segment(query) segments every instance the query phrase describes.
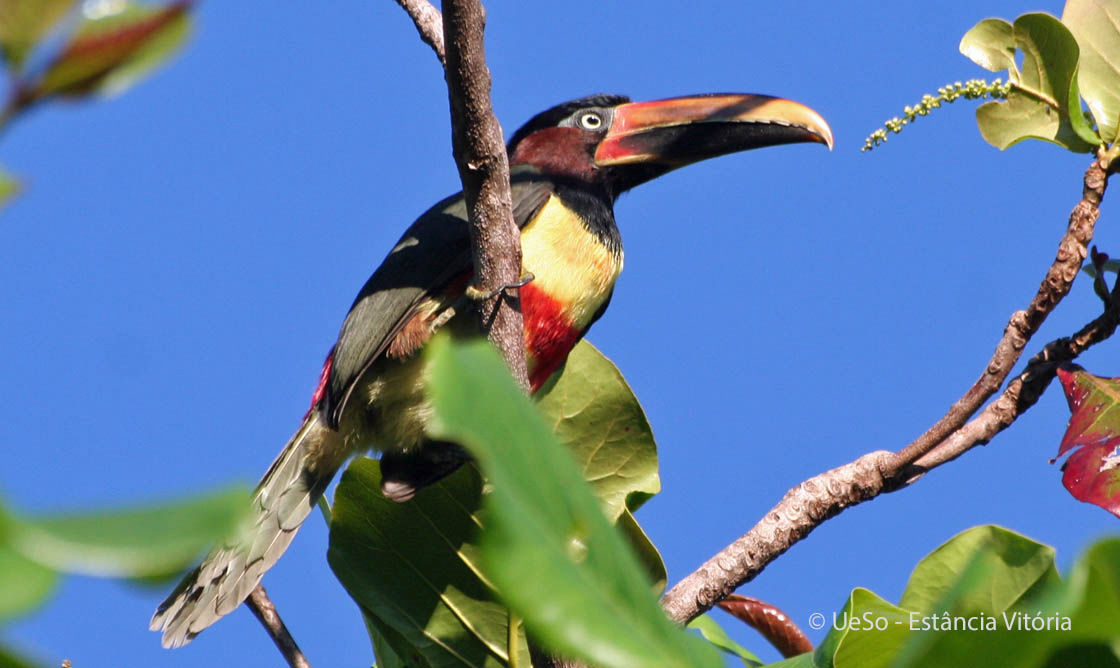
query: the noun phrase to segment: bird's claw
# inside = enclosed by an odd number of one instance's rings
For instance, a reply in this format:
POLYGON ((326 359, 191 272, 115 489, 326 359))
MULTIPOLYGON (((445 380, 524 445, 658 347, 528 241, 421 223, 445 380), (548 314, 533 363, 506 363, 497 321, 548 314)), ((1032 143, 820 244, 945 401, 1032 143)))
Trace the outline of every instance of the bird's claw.
POLYGON ((491 291, 487 291, 479 288, 472 283, 467 286, 464 293, 471 299, 477 301, 485 301, 493 298, 507 290, 523 287, 535 279, 535 275, 531 272, 525 272, 519 282, 512 284, 501 286, 491 291))

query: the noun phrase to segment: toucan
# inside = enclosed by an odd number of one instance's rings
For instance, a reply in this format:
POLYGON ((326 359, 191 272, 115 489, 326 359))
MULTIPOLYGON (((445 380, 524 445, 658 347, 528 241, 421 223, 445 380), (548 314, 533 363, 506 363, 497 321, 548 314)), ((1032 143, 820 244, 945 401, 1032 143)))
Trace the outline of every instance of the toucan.
MULTIPOLYGON (((479 332, 469 289, 473 277, 465 201, 461 192, 436 204, 411 225, 357 295, 322 371, 310 408, 298 430, 270 466, 254 493, 250 529, 212 550, 156 610, 149 627, 162 633, 163 647, 179 647, 240 605, 277 561, 342 464, 353 455, 370 450, 380 452, 384 495, 396 501, 408 501, 419 489, 451 473, 468 458, 457 444, 430 440, 424 432, 431 410, 424 393, 425 363, 419 349, 442 327, 461 333, 479 332)), ((623 265, 622 245, 612 208, 621 193, 681 166, 743 150, 799 142, 817 142, 832 148, 832 132, 819 113, 786 99, 750 94, 708 94, 634 103, 624 96, 599 94, 559 104, 536 115, 512 135, 508 147, 514 219, 520 230, 525 282, 520 289, 530 390, 536 392, 563 363, 569 352, 606 309, 623 265)))

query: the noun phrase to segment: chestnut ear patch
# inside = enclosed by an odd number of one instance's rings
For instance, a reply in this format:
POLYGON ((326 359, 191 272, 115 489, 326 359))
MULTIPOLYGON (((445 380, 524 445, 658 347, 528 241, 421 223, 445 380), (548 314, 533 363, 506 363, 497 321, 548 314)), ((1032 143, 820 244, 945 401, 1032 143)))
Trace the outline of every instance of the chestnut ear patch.
POLYGON ((438 313, 434 307, 434 300, 427 300, 418 306, 415 313, 407 320, 390 342, 386 350, 386 355, 391 358, 402 360, 411 357, 432 335, 432 325, 438 313))

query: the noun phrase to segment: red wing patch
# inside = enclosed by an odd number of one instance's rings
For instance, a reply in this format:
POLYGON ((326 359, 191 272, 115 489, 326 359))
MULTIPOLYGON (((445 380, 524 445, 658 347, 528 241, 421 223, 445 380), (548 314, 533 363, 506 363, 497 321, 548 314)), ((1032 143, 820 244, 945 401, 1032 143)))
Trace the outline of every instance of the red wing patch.
POLYGON ((309 412, 315 409, 325 396, 331 373, 333 362, 334 348, 333 346, 326 359, 322 368, 317 386, 313 394, 309 412))
MULTIPOLYGON (((530 364, 530 384, 532 393, 537 391, 562 364, 583 333, 571 325, 564 314, 564 304, 530 282, 520 289, 520 293, 526 336, 526 347, 530 364)), ((410 355, 431 337, 430 325, 437 313, 421 310, 409 319, 391 342, 386 352, 388 356, 400 359, 410 355)), ((334 351, 333 346, 321 370, 318 384, 312 397, 311 410, 315 409, 325 397, 331 375, 334 351)), ((461 293, 472 274, 467 272, 452 282, 445 291, 444 297, 452 297, 461 293)))

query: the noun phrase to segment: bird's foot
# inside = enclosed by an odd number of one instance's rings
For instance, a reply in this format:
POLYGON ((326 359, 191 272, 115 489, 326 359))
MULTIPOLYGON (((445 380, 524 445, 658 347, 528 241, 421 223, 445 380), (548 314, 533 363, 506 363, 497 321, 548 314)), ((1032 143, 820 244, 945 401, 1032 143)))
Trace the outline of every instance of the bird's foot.
POLYGON ((491 299, 507 290, 523 287, 535 279, 535 275, 531 272, 525 272, 522 276, 520 281, 516 283, 502 286, 490 291, 482 290, 472 283, 465 288, 465 294, 471 299, 477 301, 485 301, 491 299))

